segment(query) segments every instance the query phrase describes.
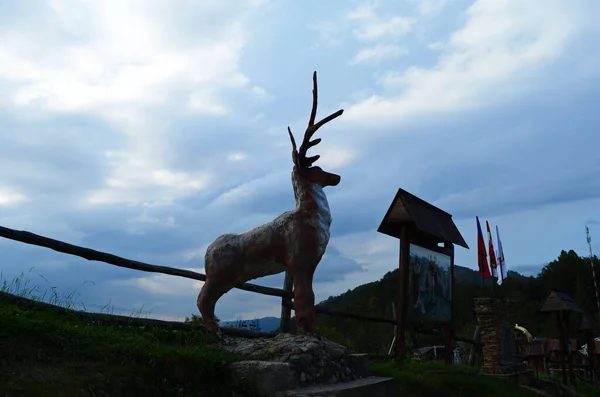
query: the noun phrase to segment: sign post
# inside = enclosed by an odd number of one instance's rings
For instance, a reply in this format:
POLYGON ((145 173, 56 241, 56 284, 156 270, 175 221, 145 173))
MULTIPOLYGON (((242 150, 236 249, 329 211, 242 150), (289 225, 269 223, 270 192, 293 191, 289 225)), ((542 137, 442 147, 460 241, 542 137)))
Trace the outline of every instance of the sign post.
POLYGON ((452 343, 454 310, 453 305, 454 281, 454 244, 469 248, 448 213, 403 190, 399 189, 379 227, 378 232, 400 239, 398 288, 396 300, 397 307, 395 345, 395 361, 403 362, 407 354, 405 343, 406 330, 422 327, 436 328, 443 331, 445 350, 444 356, 446 363, 450 364, 453 360, 452 343))

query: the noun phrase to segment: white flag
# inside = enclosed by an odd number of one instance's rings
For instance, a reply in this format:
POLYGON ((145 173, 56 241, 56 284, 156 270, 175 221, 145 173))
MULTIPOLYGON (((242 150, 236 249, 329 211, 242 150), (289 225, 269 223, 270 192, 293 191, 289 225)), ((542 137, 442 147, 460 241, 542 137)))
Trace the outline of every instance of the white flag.
POLYGON ((500 270, 499 274, 500 272, 501 277, 498 277, 497 283, 500 285, 502 284, 503 280, 507 278, 507 270, 501 241, 498 227, 496 224, 497 244, 498 248, 497 249, 497 263, 500 270))

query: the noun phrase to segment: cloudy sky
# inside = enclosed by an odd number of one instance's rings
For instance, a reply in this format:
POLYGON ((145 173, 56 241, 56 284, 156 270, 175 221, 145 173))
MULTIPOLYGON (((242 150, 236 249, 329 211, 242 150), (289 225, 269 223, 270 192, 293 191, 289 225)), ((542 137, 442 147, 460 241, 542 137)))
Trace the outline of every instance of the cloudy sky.
MULTIPOLYGON (((333 217, 332 240, 314 278, 318 301, 376 279, 397 266, 398 241, 375 232, 397 189, 401 187, 451 213, 471 249, 456 248, 456 264, 476 268, 475 215, 500 227, 508 266, 532 274, 566 248, 587 255, 584 225, 589 224, 595 248, 600 253, 600 135, 600 3, 596 0, 407 0, 394 2, 257 0, 0 1, 0 224, 150 263, 203 271, 203 256, 207 245, 222 233, 246 231, 295 206, 290 181, 291 163, 287 124, 300 135, 309 116, 311 101, 311 73, 319 71, 320 116, 344 107, 344 115, 320 130, 319 166, 342 175, 341 184, 327 190, 333 217)), ((195 302, 201 282, 122 269, 2 239, 1 276, 9 281, 23 272, 42 289, 53 287, 62 295, 75 291, 90 310, 109 304, 117 314, 140 309, 160 318, 180 318, 196 311, 195 302)), ((233 290, 218 303, 217 313, 223 320, 279 314, 279 299, 233 290)), ((282 275, 257 280, 261 285, 281 286, 282 275)))

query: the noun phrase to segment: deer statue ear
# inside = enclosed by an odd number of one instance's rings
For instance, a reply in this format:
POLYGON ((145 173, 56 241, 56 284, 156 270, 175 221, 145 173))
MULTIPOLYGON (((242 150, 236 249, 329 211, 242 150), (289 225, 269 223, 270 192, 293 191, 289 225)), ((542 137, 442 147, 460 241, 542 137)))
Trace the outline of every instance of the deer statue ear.
POLYGON ((292 158, 294 165, 299 166, 299 158, 296 143, 290 127, 288 125, 288 132, 290 140, 292 144, 292 158))

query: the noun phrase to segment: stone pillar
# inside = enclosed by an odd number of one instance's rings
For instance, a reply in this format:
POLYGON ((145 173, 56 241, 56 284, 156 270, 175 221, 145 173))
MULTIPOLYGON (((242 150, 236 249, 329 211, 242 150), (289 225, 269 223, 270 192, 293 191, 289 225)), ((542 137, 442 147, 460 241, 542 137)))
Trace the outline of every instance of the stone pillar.
POLYGON ((482 371, 484 374, 507 375, 522 371, 526 369, 526 365, 522 363, 517 363, 516 352, 515 338, 513 330, 515 323, 514 301, 491 298, 475 298, 475 309, 477 320, 481 328, 481 340, 483 344, 483 364, 482 371))

